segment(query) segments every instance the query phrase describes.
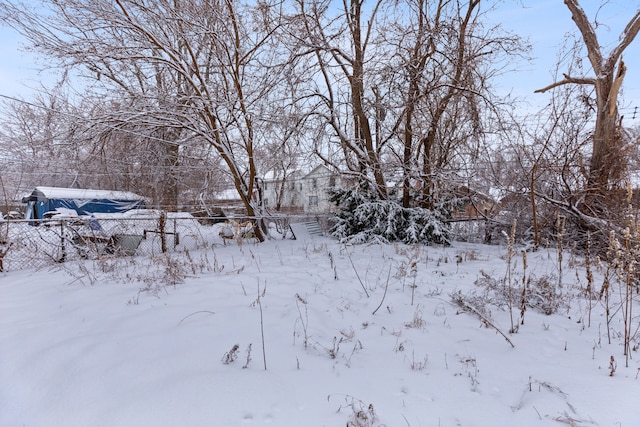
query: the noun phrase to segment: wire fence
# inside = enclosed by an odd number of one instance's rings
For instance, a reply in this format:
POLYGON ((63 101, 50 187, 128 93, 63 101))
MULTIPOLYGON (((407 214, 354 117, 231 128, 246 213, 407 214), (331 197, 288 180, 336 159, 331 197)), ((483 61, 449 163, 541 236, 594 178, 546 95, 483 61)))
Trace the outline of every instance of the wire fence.
MULTIPOLYGON (((44 220, 8 220, 0 222, 0 271, 9 271, 39 268, 72 261, 128 257, 152 257, 167 253, 186 252, 255 239, 250 218, 240 217, 224 222, 214 218, 197 218, 187 214, 157 212, 150 216, 148 211, 143 215, 131 214, 125 217, 111 217, 107 215, 91 217, 55 218, 44 220)), ((270 236, 277 238, 293 238, 290 227, 292 223, 313 223, 320 234, 329 235, 331 227, 330 215, 299 216, 283 215, 264 218, 264 224, 270 236)), ((452 224, 450 232, 453 240, 476 242, 486 242, 488 230, 484 221, 465 221, 452 224)))
POLYGON ((101 257, 142 256, 152 256, 163 253, 203 248, 213 244, 217 236, 214 227, 201 225, 196 218, 165 215, 153 217, 104 218, 66 218, 43 220, 9 220, 0 223, 0 272, 30 268, 40 268, 52 264, 85 259, 97 259, 101 257))
MULTIPOLYGON (((238 217, 223 221, 217 218, 197 218, 189 214, 156 212, 139 214, 132 211, 129 215, 113 217, 106 214, 89 217, 57 218, 42 220, 10 220, 0 221, 0 271, 9 271, 39 268, 66 262, 82 260, 93 260, 117 257, 152 257, 167 253, 183 252, 208 248, 218 245, 236 244, 240 241, 256 241, 250 217, 238 217)), ((330 227, 328 216, 275 216, 264 219, 270 235, 280 238, 291 238, 290 223, 315 221, 323 233, 327 233, 330 227)))

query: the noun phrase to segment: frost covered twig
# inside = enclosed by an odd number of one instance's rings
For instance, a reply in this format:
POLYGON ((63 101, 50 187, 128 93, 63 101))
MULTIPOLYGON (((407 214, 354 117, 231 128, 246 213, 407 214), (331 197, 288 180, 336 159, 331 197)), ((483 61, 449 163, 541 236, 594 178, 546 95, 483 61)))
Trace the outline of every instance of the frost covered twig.
MULTIPOLYGON (((365 402, 353 396, 348 395, 344 395, 345 402, 344 406, 341 404, 337 411, 338 412, 344 408, 350 408, 352 411, 346 425, 348 427, 370 427, 374 426, 378 418, 375 412, 372 404, 367 405, 365 402)), ((326 398, 329 402, 334 395, 330 395, 326 398)))
POLYGON ((345 252, 346 252, 351 264, 353 268, 357 278, 367 297, 368 299, 370 296, 366 288, 366 287, 360 277, 349 252, 345 246, 345 252))
POLYGON ((239 349, 239 345, 235 344, 228 352, 223 355, 222 362, 224 364, 229 364, 234 362, 235 361, 237 357, 237 353, 239 349))
POLYGON ((472 312, 478 316, 485 324, 491 327, 496 330, 499 334, 503 336, 508 343, 514 348, 516 347, 512 342, 498 327, 494 325, 492 321, 490 320, 474 307, 468 303, 460 292, 451 294, 452 300, 459 306, 464 309, 472 312))
POLYGON ((201 310, 192 313, 186 316, 179 321, 177 325, 178 326, 184 321, 189 318, 197 314, 203 314, 201 313, 211 314, 215 314, 215 312, 206 310, 201 310))
POLYGON ((380 303, 376 309, 372 312, 372 315, 375 315, 376 313, 382 305, 386 296, 388 288, 389 281, 390 277, 391 267, 389 267, 389 269, 388 276, 386 281, 385 288, 382 299, 380 303))

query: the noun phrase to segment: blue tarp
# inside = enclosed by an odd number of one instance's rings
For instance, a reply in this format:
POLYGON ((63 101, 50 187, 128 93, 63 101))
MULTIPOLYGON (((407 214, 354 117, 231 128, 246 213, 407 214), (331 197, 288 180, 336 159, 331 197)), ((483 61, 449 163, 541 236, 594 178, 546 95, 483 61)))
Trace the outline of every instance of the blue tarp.
POLYGON ((83 189, 75 189, 51 187, 36 187, 30 195, 23 198, 22 202, 27 204, 25 219, 43 219, 46 212, 52 212, 59 208, 75 210, 78 215, 89 215, 93 213, 121 213, 134 209, 145 208, 144 198, 134 193, 119 191, 83 189))

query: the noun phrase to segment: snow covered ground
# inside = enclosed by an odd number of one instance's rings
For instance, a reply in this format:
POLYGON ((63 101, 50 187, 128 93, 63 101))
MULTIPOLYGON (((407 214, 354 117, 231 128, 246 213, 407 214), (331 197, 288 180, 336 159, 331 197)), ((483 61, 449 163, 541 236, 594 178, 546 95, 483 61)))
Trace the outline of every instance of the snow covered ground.
MULTIPOLYGON (((506 247, 459 244, 449 247, 381 245, 345 247, 327 238, 310 241, 274 240, 261 244, 228 245, 152 260, 139 257, 66 264, 47 269, 0 273, 0 426, 410 426, 640 426, 640 357, 635 349, 626 368, 622 344, 622 314, 614 312, 609 345, 603 304, 594 300, 590 327, 588 301, 578 295, 586 282, 583 263, 565 254, 562 267, 562 288, 555 289, 559 312, 548 316, 530 307, 518 332, 510 334, 510 310, 489 288, 506 277, 506 247), (507 337, 452 301, 451 295, 463 295, 467 301, 492 301, 483 314, 507 337), (617 368, 611 377, 611 355, 617 368)), ((526 274, 539 282, 559 283, 560 270, 554 248, 528 254, 526 274)), ((513 258, 512 281, 518 293, 523 270, 521 258, 513 258)), ((515 306, 512 317, 519 323, 520 307, 515 306)), ((599 291, 603 281, 597 273, 595 285, 599 291)))

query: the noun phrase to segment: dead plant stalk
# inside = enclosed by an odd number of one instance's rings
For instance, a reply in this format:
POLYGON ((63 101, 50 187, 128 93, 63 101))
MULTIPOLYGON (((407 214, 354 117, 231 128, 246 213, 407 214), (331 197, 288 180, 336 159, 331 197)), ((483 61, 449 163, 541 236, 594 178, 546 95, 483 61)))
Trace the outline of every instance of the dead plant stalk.
POLYGON ((370 296, 365 285, 361 279, 357 269, 355 266, 350 254, 347 248, 345 246, 345 252, 346 252, 353 269, 359 282, 367 297, 368 299, 370 296))

